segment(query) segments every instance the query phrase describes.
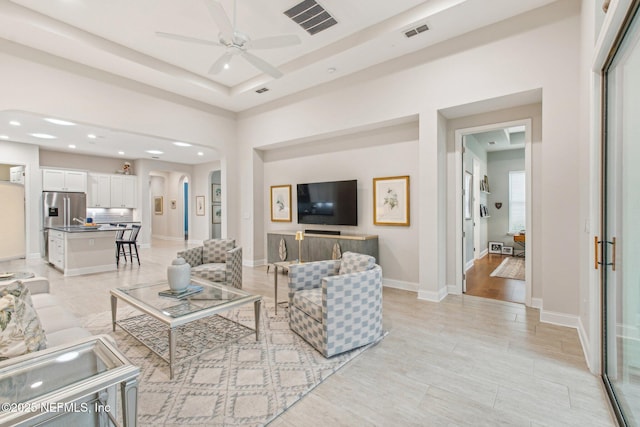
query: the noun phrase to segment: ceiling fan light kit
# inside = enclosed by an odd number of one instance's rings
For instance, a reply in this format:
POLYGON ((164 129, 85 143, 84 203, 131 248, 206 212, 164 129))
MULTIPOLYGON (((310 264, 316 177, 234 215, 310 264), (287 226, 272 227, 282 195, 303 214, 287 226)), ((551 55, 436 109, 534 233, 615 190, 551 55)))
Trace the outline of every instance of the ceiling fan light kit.
POLYGON ((281 71, 263 59, 249 52, 249 50, 270 49, 293 46, 302 43, 298 35, 286 35, 272 36, 253 40, 246 34, 238 30, 235 23, 236 1, 234 1, 234 21, 233 25, 220 3, 214 0, 203 0, 211 16, 219 29, 218 42, 183 35, 161 32, 156 32, 156 35, 184 42, 202 44, 212 46, 223 47, 227 50, 214 62, 208 71, 209 74, 218 74, 224 69, 229 69, 233 56, 240 56, 257 69, 277 79, 284 75, 281 71))

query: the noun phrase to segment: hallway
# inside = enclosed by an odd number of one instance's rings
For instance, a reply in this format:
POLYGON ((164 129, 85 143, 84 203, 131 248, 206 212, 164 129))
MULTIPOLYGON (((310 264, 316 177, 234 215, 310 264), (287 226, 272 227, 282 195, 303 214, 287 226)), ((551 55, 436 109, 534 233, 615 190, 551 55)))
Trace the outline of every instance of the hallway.
POLYGON ((497 277, 491 277, 490 275, 501 263, 504 259, 506 255, 494 254, 488 254, 479 260, 475 260, 474 265, 466 273, 466 295, 488 298, 504 301, 524 304, 526 289, 524 281, 497 277))

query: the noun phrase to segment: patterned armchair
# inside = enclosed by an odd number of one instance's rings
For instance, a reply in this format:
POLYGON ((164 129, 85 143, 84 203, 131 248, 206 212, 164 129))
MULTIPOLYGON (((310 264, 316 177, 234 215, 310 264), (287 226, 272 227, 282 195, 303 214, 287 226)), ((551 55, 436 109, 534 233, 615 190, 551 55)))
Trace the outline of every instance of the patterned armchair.
POLYGON ((325 356, 329 357, 374 342, 382 336, 382 270, 373 257, 346 251, 341 259, 289 265, 289 327, 325 356))
POLYGON ((177 256, 184 258, 187 263, 191 265, 191 275, 207 280, 217 282, 222 282, 239 289, 242 289, 242 247, 235 247, 235 240, 231 239, 211 239, 203 242, 203 246, 193 248, 178 252, 177 256))

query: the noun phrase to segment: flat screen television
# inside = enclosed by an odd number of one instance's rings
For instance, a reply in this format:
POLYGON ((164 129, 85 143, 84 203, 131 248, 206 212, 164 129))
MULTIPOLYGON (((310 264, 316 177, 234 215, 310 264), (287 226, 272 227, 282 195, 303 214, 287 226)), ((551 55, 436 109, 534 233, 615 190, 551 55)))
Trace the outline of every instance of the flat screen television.
POLYGON ((298 224, 341 225, 357 226, 357 220, 358 216, 357 207, 357 180, 350 180, 346 181, 339 181, 297 184, 297 198, 298 224))

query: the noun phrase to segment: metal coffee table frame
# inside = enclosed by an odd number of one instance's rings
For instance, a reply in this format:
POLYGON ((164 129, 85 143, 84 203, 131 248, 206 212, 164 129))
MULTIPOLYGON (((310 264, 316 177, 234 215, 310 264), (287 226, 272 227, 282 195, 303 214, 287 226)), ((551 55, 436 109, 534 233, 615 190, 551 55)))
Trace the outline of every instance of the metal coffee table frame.
POLYGON ((193 284, 209 288, 235 294, 238 298, 209 307, 198 299, 199 294, 192 295, 181 300, 166 298, 161 299, 168 304, 187 301, 196 308, 190 312, 173 316, 169 315, 162 307, 158 307, 127 293, 138 290, 160 291, 168 288, 167 282, 138 285, 127 288, 111 289, 111 296, 112 326, 114 332, 117 325, 169 364, 171 380, 174 376, 175 367, 216 349, 220 346, 206 348, 201 352, 176 362, 176 343, 179 327, 201 319, 217 315, 250 303, 254 303, 255 323, 255 330, 242 325, 251 333, 255 331, 256 341, 259 341, 260 321, 260 313, 262 296, 250 294, 244 291, 218 283, 197 279, 191 279, 193 284), (169 355, 168 359, 138 337, 134 332, 120 323, 127 319, 117 320, 117 306, 118 298, 140 311, 165 324, 168 330, 169 355))

